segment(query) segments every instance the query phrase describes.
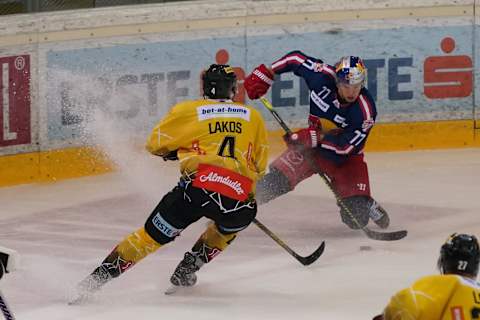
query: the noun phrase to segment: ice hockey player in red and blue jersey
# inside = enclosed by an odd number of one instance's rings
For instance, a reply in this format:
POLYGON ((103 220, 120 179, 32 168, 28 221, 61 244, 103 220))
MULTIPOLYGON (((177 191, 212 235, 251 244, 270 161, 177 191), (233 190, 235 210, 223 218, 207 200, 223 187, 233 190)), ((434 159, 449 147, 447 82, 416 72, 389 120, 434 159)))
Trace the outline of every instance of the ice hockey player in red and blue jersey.
POLYGON ((269 173, 258 182, 257 202, 265 203, 294 189, 297 184, 314 174, 319 169, 327 175, 336 191, 354 215, 354 220, 340 207, 340 214, 343 222, 353 229, 358 229, 367 225, 371 218, 380 228, 388 228, 389 218, 386 212, 371 196, 367 165, 364 159, 363 150, 371 129, 375 123, 377 112, 374 100, 364 86, 367 70, 361 58, 354 56, 342 57, 334 66, 326 64, 322 60, 310 57, 299 51, 293 51, 272 63, 271 68, 261 64, 245 79, 244 86, 250 99, 257 99, 265 94, 273 83, 275 75, 291 72, 304 79, 310 91, 310 111, 307 128, 300 129, 290 136, 284 136, 288 149, 271 163, 269 173), (309 160, 315 161, 315 169, 309 160))

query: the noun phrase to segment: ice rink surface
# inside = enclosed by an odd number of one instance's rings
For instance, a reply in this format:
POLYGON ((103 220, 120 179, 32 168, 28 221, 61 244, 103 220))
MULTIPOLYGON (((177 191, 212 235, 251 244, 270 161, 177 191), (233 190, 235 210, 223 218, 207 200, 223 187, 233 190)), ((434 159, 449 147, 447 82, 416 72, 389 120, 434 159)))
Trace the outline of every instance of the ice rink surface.
POLYGON ((369 165, 373 195, 389 212, 392 222, 391 229, 409 229, 407 238, 394 242, 369 241, 360 231, 351 231, 341 223, 334 199, 319 177, 312 177, 304 182, 293 192, 259 208, 258 218, 294 249, 304 255, 311 253, 322 241, 326 241, 325 254, 309 268, 302 266, 254 225, 243 231, 228 249, 198 272, 198 285, 187 292, 165 297, 164 291, 169 285, 169 277, 185 251, 189 249, 205 227, 207 220, 202 220, 188 229, 174 242, 151 255, 119 278, 106 285, 90 304, 79 306, 67 306, 68 293, 75 284, 93 270, 123 237, 140 227, 163 194, 172 188, 178 177, 175 163, 170 164, 143 154, 120 162, 120 172, 48 184, 25 185, 0 189, 1 214, 0 245, 13 248, 21 253, 22 259, 19 270, 1 279, 1 289, 16 317, 21 320, 160 319, 230 319, 316 319, 368 319, 380 312, 392 294, 419 277, 436 272, 436 261, 440 246, 451 232, 480 233, 480 148, 416 152, 370 153, 365 156, 369 165), (360 246, 372 246, 370 251, 360 250, 360 246))

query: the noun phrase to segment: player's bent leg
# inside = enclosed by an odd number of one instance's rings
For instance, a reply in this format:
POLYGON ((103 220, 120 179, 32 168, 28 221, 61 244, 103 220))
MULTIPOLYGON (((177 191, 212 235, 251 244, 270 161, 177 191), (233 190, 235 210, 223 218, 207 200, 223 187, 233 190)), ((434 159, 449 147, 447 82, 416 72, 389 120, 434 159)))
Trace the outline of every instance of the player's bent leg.
MULTIPOLYGON (((236 237, 236 235, 239 230, 234 232, 225 230, 225 228, 214 223, 210 223, 208 227, 205 231, 200 237, 197 241, 192 248, 192 252, 196 253, 204 263, 210 262, 213 258, 219 254, 229 246, 233 241, 236 237)), ((246 228, 245 225, 242 229, 246 228)))
POLYGON ((204 216, 213 221, 202 234, 193 246, 191 251, 186 253, 183 259, 176 268, 171 278, 172 287, 164 293, 169 294, 176 292, 179 288, 193 286, 197 280, 196 272, 206 263, 208 263, 225 249, 236 237, 236 233, 248 227, 250 223, 254 220, 257 210, 257 202, 250 198, 244 201, 236 200, 212 191, 194 187, 187 188, 189 198, 197 200, 194 201, 200 206, 204 216))
POLYGON ((190 210, 183 197, 183 189, 175 187, 172 191, 165 195, 147 219, 144 227, 129 235, 121 242, 117 245, 114 249, 94 271, 77 286, 77 291, 74 299, 70 301, 70 304, 75 304, 82 303, 90 298, 93 293, 97 291, 110 280, 119 276, 149 254, 152 253, 162 246, 174 240, 175 237, 179 235, 181 231, 194 221, 198 220, 197 216, 187 214, 190 210))
POLYGON ((364 196, 354 196, 342 199, 343 203, 348 209, 348 210, 339 205, 342 222, 352 229, 360 229, 364 227, 368 224, 369 219, 368 208, 368 197, 364 196))
MULTIPOLYGON (((213 258, 222 252, 236 237, 236 232, 230 233, 224 233, 221 231, 221 227, 217 227, 215 223, 211 223, 192 248, 191 252, 186 252, 183 259, 176 268, 170 280, 173 286, 180 287, 186 287, 195 285, 197 281, 197 277, 195 273, 206 263, 210 262, 213 258)), ((176 291, 173 288, 171 292, 176 291)), ((170 293, 168 290, 166 294, 170 293)))
POLYGON ((358 196, 353 196, 341 199, 342 201, 348 209, 348 211, 340 206, 340 213, 343 222, 352 229, 359 229, 364 227, 367 225, 370 218, 378 225, 382 228, 387 228, 389 224, 389 218, 386 212, 374 199, 368 196, 362 195, 358 196))
POLYGON ((282 172, 275 168, 271 168, 269 173, 262 177, 262 179, 257 182, 257 186, 256 199, 259 205, 266 203, 276 198, 293 190, 289 183, 288 179, 282 172))
POLYGON ((195 210, 191 204, 191 199, 185 196, 184 188, 178 186, 165 195, 147 219, 145 223, 145 230, 156 242, 163 245, 170 242, 191 224, 199 219, 202 215, 197 215, 195 210))
POLYGON ((297 184, 315 173, 313 169, 307 160, 305 155, 294 146, 290 146, 287 150, 271 163, 270 168, 270 172, 257 182, 257 188, 256 197, 258 204, 263 204, 293 190, 297 184))
POLYGON ((118 277, 149 254, 154 252, 162 246, 154 240, 146 233, 143 227, 129 235, 114 248, 113 250, 93 272, 78 284, 76 295, 70 304, 76 304, 81 303, 89 298, 93 293, 97 291, 105 284, 112 279, 118 277))
MULTIPOLYGON (((376 224, 382 228, 387 228, 389 224, 389 218, 387 212, 371 197, 368 173, 368 169, 364 159, 363 155, 351 155, 342 166, 336 167, 328 166, 326 162, 323 167, 327 169, 327 173, 332 179, 333 187, 349 209, 348 211, 342 208, 340 212, 343 222, 351 228, 357 229, 362 228, 368 223, 370 217, 376 224)), ((316 159, 320 161, 323 159, 316 159)))

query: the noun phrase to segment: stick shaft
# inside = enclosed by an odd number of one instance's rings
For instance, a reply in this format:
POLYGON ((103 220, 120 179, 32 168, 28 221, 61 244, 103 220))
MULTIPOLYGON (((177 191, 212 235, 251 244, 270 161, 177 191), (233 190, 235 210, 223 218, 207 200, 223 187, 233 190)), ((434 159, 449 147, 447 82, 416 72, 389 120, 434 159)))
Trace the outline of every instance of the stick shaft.
POLYGON ((15 320, 15 318, 13 315, 13 314, 9 308, 1 292, 0 293, 0 308, 6 320, 15 320))

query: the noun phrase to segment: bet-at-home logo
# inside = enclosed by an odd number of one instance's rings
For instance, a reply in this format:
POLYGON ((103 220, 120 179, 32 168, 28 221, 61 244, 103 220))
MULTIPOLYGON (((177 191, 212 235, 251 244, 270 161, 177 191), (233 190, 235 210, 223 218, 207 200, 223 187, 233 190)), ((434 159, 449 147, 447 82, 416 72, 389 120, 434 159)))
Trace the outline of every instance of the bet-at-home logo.
POLYGON ((216 104, 214 105, 208 105, 202 106, 197 108, 197 113, 199 121, 207 120, 214 118, 240 118, 250 122, 250 111, 247 107, 231 104, 216 104))

